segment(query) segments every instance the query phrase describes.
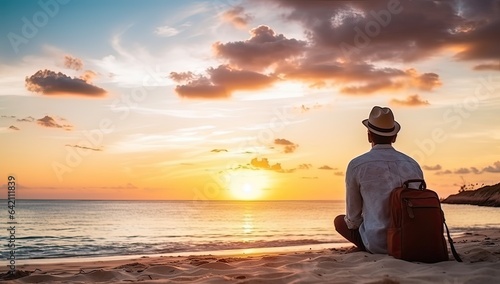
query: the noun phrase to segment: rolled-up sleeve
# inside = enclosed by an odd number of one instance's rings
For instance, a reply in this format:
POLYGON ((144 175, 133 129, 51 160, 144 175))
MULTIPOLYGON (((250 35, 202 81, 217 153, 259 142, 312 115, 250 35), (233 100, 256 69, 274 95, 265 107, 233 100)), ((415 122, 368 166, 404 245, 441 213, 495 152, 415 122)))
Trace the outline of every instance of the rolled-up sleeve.
POLYGON ((349 229, 356 229, 360 226, 363 221, 362 212, 363 202, 360 190, 360 186, 356 178, 356 173, 355 169, 353 169, 351 164, 349 164, 346 171, 346 212, 345 221, 349 229))

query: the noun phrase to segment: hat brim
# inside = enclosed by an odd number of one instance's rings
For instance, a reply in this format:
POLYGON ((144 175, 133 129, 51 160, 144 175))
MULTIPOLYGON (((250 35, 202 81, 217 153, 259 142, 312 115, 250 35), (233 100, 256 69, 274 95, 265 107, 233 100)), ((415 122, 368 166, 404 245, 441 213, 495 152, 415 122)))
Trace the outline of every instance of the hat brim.
POLYGON ((368 119, 366 119, 362 121, 362 123, 363 125, 368 128, 369 131, 378 135, 383 136, 393 136, 397 134, 400 131, 401 127, 399 123, 395 121, 394 122, 394 130, 393 130, 389 132, 385 132, 374 129, 368 124, 368 119))

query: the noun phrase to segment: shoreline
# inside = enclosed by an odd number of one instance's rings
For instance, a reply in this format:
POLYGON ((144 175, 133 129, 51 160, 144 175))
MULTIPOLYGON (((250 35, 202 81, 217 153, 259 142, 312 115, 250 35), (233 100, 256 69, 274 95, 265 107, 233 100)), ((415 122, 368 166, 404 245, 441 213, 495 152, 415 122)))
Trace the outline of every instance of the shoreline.
MULTIPOLYGON (((175 252, 168 253, 148 254, 120 255, 100 256, 89 257, 85 256, 80 257, 78 256, 73 257, 57 258, 20 259, 16 259, 16 266, 23 265, 39 265, 50 264, 73 263, 95 262, 110 261, 117 261, 144 258, 167 257, 174 257, 203 256, 216 256, 239 255, 256 255, 270 253, 295 252, 335 248, 339 249, 346 246, 350 246, 348 242, 343 242, 339 243, 328 243, 292 246, 272 247, 247 248, 241 249, 231 249, 217 250, 197 251, 175 252)), ((7 261, 2 260, 0 266, 7 265, 7 261)), ((0 269, 0 273, 4 272, 0 269)))
MULTIPOLYGON (((212 255, 216 256, 227 255, 248 255, 266 253, 293 252, 316 250, 347 247, 351 245, 349 242, 336 240, 332 242, 294 245, 257 247, 241 248, 213 249, 203 250, 183 251, 159 253, 118 254, 101 256, 89 255, 78 255, 63 257, 34 258, 28 259, 16 259, 16 264, 19 265, 25 264, 29 265, 36 264, 50 264, 82 262, 103 261, 125 260, 146 257, 170 257, 200 255, 212 255)), ((461 237, 466 234, 468 230, 500 230, 500 227, 493 227, 489 228, 481 227, 473 227, 468 229, 450 230, 450 234, 453 240, 461 237)), ((4 259, 0 259, 0 266, 7 265, 8 261, 4 259)))
MULTIPOLYGON (((20 264, 15 267, 25 276, 4 282, 7 283, 105 283, 128 282, 155 283, 217 283, 230 281, 238 283, 414 283, 498 283, 500 279, 500 228, 471 230, 454 239, 456 248, 464 262, 459 264, 450 256, 450 260, 433 264, 410 262, 395 259, 391 256, 371 254, 364 252, 349 253, 350 246, 331 248, 283 251, 283 247, 273 252, 256 251, 248 254, 234 253, 215 255, 198 254, 186 256, 144 256, 136 258, 113 260, 104 260, 95 258, 89 261, 36 264, 20 264)), ((5 266, 1 266, 0 273, 5 273, 9 269, 5 266)))

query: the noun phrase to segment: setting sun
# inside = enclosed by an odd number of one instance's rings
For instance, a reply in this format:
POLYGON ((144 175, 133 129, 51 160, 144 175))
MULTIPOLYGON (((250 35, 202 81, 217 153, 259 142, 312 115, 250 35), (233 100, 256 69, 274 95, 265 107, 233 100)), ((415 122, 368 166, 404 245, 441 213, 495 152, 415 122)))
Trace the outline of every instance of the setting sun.
POLYGON ((230 177, 229 189, 233 198, 239 200, 254 200, 264 198, 264 190, 269 187, 269 182, 266 174, 261 172, 260 173, 253 171, 246 171, 234 175, 230 177))
POLYGON ((256 199, 261 195, 261 191, 258 189, 253 188, 251 184, 245 183, 241 189, 235 189, 233 193, 234 194, 236 198, 241 199, 248 200, 252 200, 256 199))

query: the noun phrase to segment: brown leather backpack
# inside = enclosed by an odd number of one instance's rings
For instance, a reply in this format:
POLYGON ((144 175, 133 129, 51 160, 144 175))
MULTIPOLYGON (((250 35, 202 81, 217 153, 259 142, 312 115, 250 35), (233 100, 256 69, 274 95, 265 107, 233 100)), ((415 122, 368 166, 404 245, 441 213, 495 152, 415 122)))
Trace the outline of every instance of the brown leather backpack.
POLYGON ((444 216, 438 196, 433 190, 426 189, 426 181, 419 179, 405 181, 402 186, 395 189, 391 193, 389 202, 390 206, 390 225, 387 232, 388 254, 396 258, 411 261, 416 261, 428 263, 433 263, 448 260, 448 251, 446 242, 444 236, 444 226, 446 229, 451 250, 456 260, 462 262, 454 247, 444 216), (420 183, 419 188, 415 189, 409 188, 409 183, 420 183))

